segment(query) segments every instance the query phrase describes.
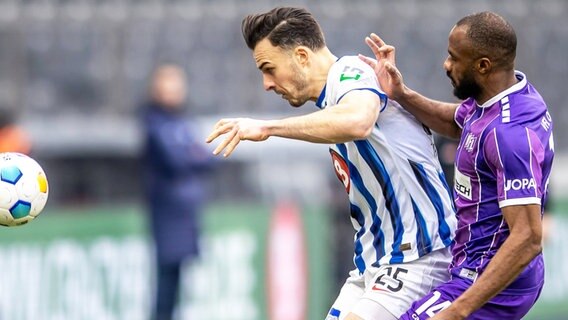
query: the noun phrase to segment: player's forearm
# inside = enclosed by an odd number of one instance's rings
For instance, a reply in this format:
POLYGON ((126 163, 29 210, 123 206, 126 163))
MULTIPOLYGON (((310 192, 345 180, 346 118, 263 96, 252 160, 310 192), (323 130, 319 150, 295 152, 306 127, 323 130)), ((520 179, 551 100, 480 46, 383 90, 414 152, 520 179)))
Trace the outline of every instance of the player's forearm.
POLYGON ((353 112, 338 105, 330 109, 326 109, 306 115, 278 120, 268 121, 266 130, 269 136, 275 136, 318 143, 332 144, 364 139, 370 134, 375 123, 376 115, 370 110, 367 112, 353 112))
POLYGON ((472 286, 449 306, 466 317, 484 305, 488 301, 508 286, 541 251, 541 244, 540 235, 528 233, 520 233, 516 234, 511 234, 498 251, 483 273, 472 286))
POLYGON ((455 122, 454 117, 457 104, 447 103, 430 99, 409 88, 405 88, 404 92, 405 93, 397 97, 396 101, 417 118, 421 122, 428 127, 438 133, 451 138, 459 138, 461 130, 455 122))

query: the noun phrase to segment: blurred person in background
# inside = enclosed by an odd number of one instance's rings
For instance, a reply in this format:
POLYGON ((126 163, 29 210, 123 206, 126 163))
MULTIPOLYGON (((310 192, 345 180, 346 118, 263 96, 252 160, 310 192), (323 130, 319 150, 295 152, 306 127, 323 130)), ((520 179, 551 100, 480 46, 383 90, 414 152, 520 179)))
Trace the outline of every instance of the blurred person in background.
POLYGON ((481 12, 462 17, 450 31, 448 42, 448 55, 443 66, 454 88, 453 94, 463 103, 448 103, 432 100, 405 86, 401 73, 395 66, 395 49, 374 34, 366 39, 377 60, 361 57, 374 68, 381 86, 387 94, 434 131, 452 138, 461 138, 455 160, 455 184, 454 191, 458 222, 451 266, 451 279, 414 303, 401 319, 457 320, 462 319, 521 319, 532 307, 540 295, 544 282, 544 263, 542 253, 542 217, 548 194, 549 178, 554 157, 553 124, 546 103, 524 74, 515 69, 517 39, 515 31, 509 22, 494 12, 481 12))
POLYGON ((185 73, 178 65, 167 65, 157 66, 151 79, 149 100, 143 107, 144 148, 143 157, 143 166, 150 227, 155 244, 157 285, 155 295, 155 301, 152 320, 168 320, 172 319, 179 294, 180 275, 182 266, 197 256, 201 222, 200 218, 206 195, 206 185, 205 174, 211 167, 211 154, 204 146, 201 139, 196 136, 187 116, 186 104, 187 82, 185 73))
POLYGON ((327 47, 319 25, 310 12, 302 8, 280 7, 261 14, 248 15, 242 22, 242 31, 247 46, 252 50, 256 65, 262 74, 264 88, 280 95, 296 108, 312 100, 320 110, 309 114, 277 120, 261 120, 242 118, 220 120, 207 139, 209 143, 224 134, 224 138, 213 152, 230 156, 241 140, 263 141, 272 136, 330 145, 332 164, 349 197, 351 221, 355 229, 353 267, 326 319, 344 319, 389 320, 396 319, 417 299, 448 278, 447 268, 451 259, 449 250, 456 225, 455 215, 433 144, 432 135, 412 116, 396 103, 392 103, 379 88, 373 69, 354 56, 335 57, 327 47))
POLYGON ((16 152, 24 154, 29 154, 31 151, 31 142, 29 137, 25 130, 15 122, 14 116, 11 111, 4 109, 0 109, 0 152, 16 152))

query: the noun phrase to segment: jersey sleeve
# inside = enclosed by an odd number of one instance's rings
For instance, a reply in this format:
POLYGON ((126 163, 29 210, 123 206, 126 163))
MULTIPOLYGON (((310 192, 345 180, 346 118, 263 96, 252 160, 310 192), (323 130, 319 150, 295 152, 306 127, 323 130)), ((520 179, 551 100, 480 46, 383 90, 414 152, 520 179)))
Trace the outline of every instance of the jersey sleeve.
POLYGON ((333 93, 332 100, 334 105, 339 103, 346 94, 354 90, 368 90, 378 95, 381 101, 381 112, 386 107, 388 99, 385 93, 380 90, 376 76, 373 69, 356 57, 343 57, 334 66, 334 72, 330 74, 335 89, 333 93))
MULTIPOLYGON (((466 116, 467 116, 472 108, 472 103, 471 99, 465 101, 458 106, 455 111, 454 118, 455 121, 458 126, 463 129, 463 128, 465 121, 466 116)), ((475 102, 473 102, 473 105, 475 105, 475 102)))
POLYGON ((530 129, 517 125, 512 126, 500 126, 496 128, 487 135, 485 140, 483 152, 489 166, 493 171, 497 177, 497 186, 499 206, 502 207, 514 205, 541 204, 542 190, 542 178, 543 174, 542 169, 544 158, 544 151, 543 147, 535 133, 530 129))

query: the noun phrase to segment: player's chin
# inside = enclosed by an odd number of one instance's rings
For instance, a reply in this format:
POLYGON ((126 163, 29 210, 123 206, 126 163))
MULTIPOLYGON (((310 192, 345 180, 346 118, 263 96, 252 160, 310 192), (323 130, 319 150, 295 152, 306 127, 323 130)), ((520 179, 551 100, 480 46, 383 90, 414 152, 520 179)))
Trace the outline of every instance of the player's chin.
POLYGON ((292 107, 296 108, 300 107, 304 105, 306 101, 302 101, 294 99, 287 99, 287 100, 292 107))

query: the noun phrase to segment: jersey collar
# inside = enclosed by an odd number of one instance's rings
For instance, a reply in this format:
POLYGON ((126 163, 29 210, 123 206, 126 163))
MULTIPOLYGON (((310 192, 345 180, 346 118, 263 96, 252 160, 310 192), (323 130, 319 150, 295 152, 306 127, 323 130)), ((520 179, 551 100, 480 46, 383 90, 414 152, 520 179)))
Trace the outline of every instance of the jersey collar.
POLYGON ((515 77, 520 81, 515 84, 507 89, 503 91, 487 101, 482 105, 478 105, 479 107, 484 108, 489 107, 491 106, 504 97, 512 93, 520 90, 526 86, 527 84, 526 75, 521 72, 517 70, 515 70, 515 77))

